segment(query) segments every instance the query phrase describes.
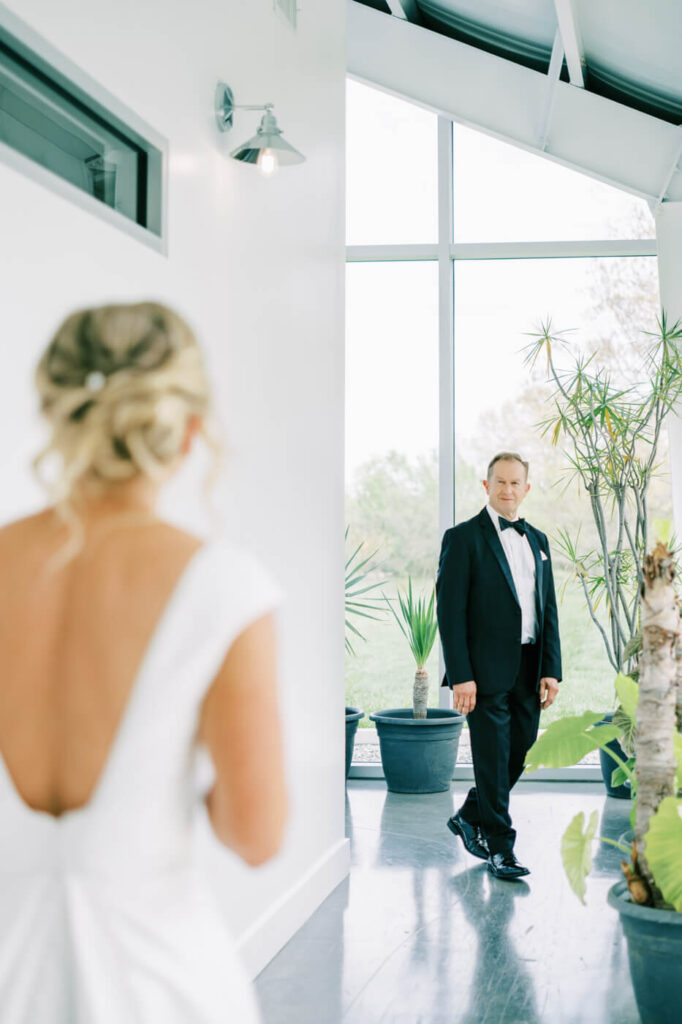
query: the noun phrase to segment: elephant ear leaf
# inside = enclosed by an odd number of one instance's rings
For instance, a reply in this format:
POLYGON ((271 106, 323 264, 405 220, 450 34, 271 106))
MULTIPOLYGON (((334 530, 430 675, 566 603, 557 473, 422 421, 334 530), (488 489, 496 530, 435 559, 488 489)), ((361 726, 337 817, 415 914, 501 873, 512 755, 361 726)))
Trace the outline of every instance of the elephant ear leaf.
POLYGON ((554 768, 571 765, 580 761, 584 756, 620 735, 621 730, 611 724, 595 727, 595 723, 601 721, 603 716, 598 713, 586 711, 582 715, 568 716, 552 723, 536 741, 530 749, 526 757, 526 767, 531 771, 543 766, 554 768))
POLYGON ((615 687, 618 698, 625 713, 633 722, 636 718, 636 714, 639 697, 639 686, 631 677, 620 672, 615 681, 615 687))
POLYGON ((596 834, 598 816, 596 809, 591 815, 586 828, 584 812, 580 812, 571 822, 562 837, 561 850, 563 865, 571 887, 584 905, 586 888, 585 880, 591 869, 591 843, 596 834))
POLYGON ((647 860, 655 881, 667 903, 671 904, 677 912, 682 912, 682 857, 679 853, 682 849, 682 801, 671 795, 663 799, 656 812, 650 820, 649 829, 645 836, 647 860))

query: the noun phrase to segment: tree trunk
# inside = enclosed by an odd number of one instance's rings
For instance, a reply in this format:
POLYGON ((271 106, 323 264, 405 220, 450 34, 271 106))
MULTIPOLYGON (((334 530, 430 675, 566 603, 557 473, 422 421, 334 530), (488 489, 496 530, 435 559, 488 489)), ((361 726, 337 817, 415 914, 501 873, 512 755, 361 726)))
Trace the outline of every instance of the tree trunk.
POLYGON ((682 643, 678 643, 677 652, 677 676, 676 680, 677 686, 677 694, 675 698, 675 716, 677 723, 677 731, 682 733, 682 643))
POLYGON ((677 681, 676 645, 680 631, 680 613, 673 587, 674 570, 673 555, 659 542, 651 555, 647 556, 644 568, 644 591, 641 609, 642 619, 642 654, 640 659, 639 698, 637 710, 635 750, 638 786, 635 834, 639 867, 651 890, 655 905, 662 906, 664 902, 654 883, 646 859, 646 843, 644 838, 651 818, 663 798, 673 794, 676 768, 674 745, 677 681))
POLYGON ((414 681, 413 692, 413 715, 415 719, 427 719, 428 689, 428 672, 423 668, 419 668, 416 672, 414 681))

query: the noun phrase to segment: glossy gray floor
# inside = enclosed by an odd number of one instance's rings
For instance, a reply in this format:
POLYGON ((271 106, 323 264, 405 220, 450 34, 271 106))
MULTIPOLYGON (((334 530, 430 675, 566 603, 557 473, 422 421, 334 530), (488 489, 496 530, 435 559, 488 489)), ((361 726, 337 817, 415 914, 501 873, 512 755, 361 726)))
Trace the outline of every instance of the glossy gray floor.
POLYGON ((443 824, 462 799, 466 784, 453 784, 453 793, 414 797, 387 793, 384 781, 356 780, 348 783, 348 833, 352 841, 352 872, 257 979, 265 1024, 595 1024, 635 1024, 639 1021, 628 971, 626 947, 615 912, 606 903, 606 892, 619 872, 619 852, 602 844, 595 848, 595 869, 588 883, 587 906, 582 906, 567 884, 560 861, 559 839, 569 821, 580 811, 599 811, 599 834, 618 839, 628 827, 629 802, 607 798, 601 784, 522 783, 512 794, 512 813, 518 834, 515 853, 533 872, 527 879, 512 884, 491 878, 484 863, 468 855, 443 824))

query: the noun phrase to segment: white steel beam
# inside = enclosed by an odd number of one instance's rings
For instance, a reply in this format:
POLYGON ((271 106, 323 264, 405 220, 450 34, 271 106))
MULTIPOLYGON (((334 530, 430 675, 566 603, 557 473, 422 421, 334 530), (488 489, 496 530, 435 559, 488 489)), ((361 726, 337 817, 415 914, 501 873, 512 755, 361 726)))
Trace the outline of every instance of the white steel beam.
POLYGON ((667 198, 667 194, 674 177, 680 170, 680 162, 682 159, 682 128, 678 128, 679 142, 677 150, 666 175, 655 204, 657 206, 667 198))
POLYGON ((544 152, 547 146, 550 127, 556 85, 559 80, 564 58, 564 48, 558 29, 555 35, 549 68, 547 74, 547 87, 546 102, 543 114, 539 148, 544 152))
MULTIPOLYGON (((451 119, 544 156, 594 178, 647 199, 656 200, 677 153, 679 139, 677 126, 557 80, 545 153, 539 148, 539 131, 546 103, 547 76, 460 42, 348 0, 348 70, 351 75, 451 119)), ((682 199, 682 174, 675 173, 666 192, 670 200, 682 199)))
POLYGON ((386 0, 388 6, 393 16, 406 20, 414 24, 421 24, 421 20, 419 11, 416 0, 386 0))
POLYGON ((580 35, 571 0, 554 0, 554 3, 559 30, 562 40, 571 85, 584 89, 584 78, 583 71, 584 61, 583 50, 580 35))
MULTIPOLYGON (((655 239, 514 242, 450 243, 448 256, 453 260, 472 260, 607 257, 640 257, 657 255, 657 244, 655 239)), ((437 261, 441 255, 441 244, 409 244, 396 244, 350 245, 346 247, 346 262, 437 261)))
MULTIPOLYGON (((440 116, 438 122, 438 256, 439 392, 439 522, 441 535, 454 524, 455 510, 454 487, 455 438, 454 431, 454 265, 451 258, 451 248, 454 239, 453 222, 453 174, 452 121, 440 116)), ((439 687, 439 707, 452 709, 452 695, 450 689, 439 687)), ((439 658, 439 683, 445 671, 442 649, 439 658)))
MULTIPOLYGON (((658 265, 661 306, 666 313, 669 326, 682 319, 682 290, 679 285, 682 278, 682 203, 663 202, 656 208, 656 225, 659 253, 658 265)), ((666 421, 670 448, 670 465, 675 533, 678 538, 682 535, 682 411, 679 407, 666 421)))

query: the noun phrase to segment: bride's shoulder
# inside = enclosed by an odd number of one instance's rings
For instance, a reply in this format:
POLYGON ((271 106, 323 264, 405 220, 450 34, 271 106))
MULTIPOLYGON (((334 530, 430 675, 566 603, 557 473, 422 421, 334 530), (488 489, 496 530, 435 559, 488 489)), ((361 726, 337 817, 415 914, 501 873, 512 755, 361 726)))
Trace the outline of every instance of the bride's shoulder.
POLYGON ((46 536, 47 516, 45 510, 17 518, 6 522, 0 526, 0 559, 3 559, 15 552, 19 552, 35 548, 39 541, 46 536))

